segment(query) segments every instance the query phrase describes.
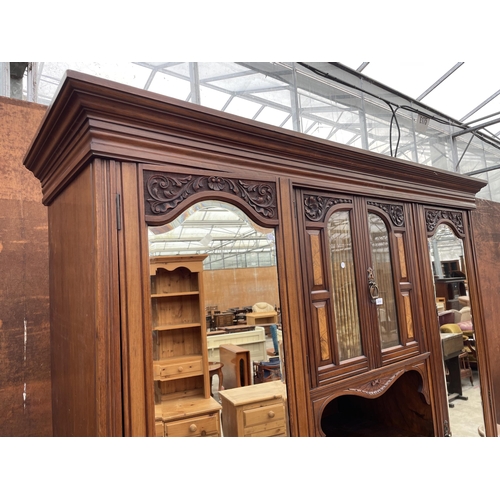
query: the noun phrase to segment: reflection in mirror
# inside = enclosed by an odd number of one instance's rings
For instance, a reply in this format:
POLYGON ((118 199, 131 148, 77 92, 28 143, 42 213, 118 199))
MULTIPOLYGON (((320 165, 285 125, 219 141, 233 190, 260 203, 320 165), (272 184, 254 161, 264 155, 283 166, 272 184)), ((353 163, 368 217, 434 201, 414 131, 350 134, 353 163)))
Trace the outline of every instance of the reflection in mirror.
POLYGON ((394 289, 392 270, 391 256, 389 242, 389 234, 385 222, 377 215, 373 213, 369 213, 368 218, 373 269, 378 285, 381 301, 381 305, 377 307, 378 323, 382 349, 396 346, 400 344, 394 289))
POLYGON ((479 436, 479 429, 484 430, 484 425, 473 320, 471 312, 462 240, 456 236, 449 225, 442 223, 429 240, 429 251, 434 279, 436 306, 439 322, 448 395, 451 432, 453 436, 479 436))
MULTIPOLYGON (((156 413, 161 402, 170 399, 181 398, 197 389, 222 404, 222 428, 224 436, 255 435, 283 435, 287 433, 287 424, 283 350, 274 229, 261 227, 235 206, 221 201, 203 201, 192 206, 170 223, 148 228, 150 262, 199 258, 201 263, 196 280, 185 269, 170 280, 184 295, 175 302, 163 303, 153 295, 152 302, 156 413), (247 393, 254 400, 270 391, 277 391, 282 397, 283 409, 274 408, 264 415, 273 415, 273 422, 250 429, 239 429, 240 420, 230 414, 236 410, 234 401, 238 399, 238 406, 247 393), (162 379, 156 366, 162 363, 171 364, 170 356, 176 352, 184 356, 199 356, 200 368, 192 372, 200 375, 197 382, 184 366, 179 376, 177 364, 175 375, 179 380, 175 384, 164 369, 166 376, 162 379), (161 322, 158 315, 175 317, 176 328, 165 333, 157 331, 154 326, 161 322), (208 362, 208 377, 203 375, 202 364, 208 362), (190 281, 194 284, 181 284, 190 281)), ((153 286, 164 271, 152 275, 152 294, 156 291, 153 286)), ((167 291, 174 287, 169 282, 167 291)))
POLYGON ((329 240, 333 287, 334 291, 333 296, 336 329, 339 352, 339 360, 342 361, 362 355, 362 349, 360 328, 358 306, 356 294, 355 273, 351 230, 350 211, 336 211, 331 216, 328 222, 328 236, 329 240))

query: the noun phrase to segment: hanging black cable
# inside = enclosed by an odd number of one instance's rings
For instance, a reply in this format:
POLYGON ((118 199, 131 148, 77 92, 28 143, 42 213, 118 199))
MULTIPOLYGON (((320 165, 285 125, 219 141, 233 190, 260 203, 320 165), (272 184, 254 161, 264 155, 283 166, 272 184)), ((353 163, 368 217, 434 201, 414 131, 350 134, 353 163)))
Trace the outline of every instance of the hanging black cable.
POLYGON ((401 135, 401 131, 399 125, 396 114, 398 107, 397 107, 395 111, 390 103, 388 103, 389 108, 391 109, 392 115, 390 123, 389 132, 389 138, 390 150, 391 156, 396 157, 401 135), (398 139, 397 141, 395 150, 393 155, 392 146, 392 130, 393 122, 395 122, 398 130, 398 139))
POLYGON ((335 82, 340 83, 340 84, 376 98, 384 103, 388 106, 391 111, 392 115, 389 127, 389 139, 391 156, 392 156, 396 156, 398 147, 399 145, 401 132, 396 114, 396 112, 399 107, 398 105, 395 111, 392 104, 392 103, 374 94, 364 90, 360 89, 353 85, 343 81, 329 74, 315 68, 305 63, 298 62, 298 64, 313 72, 318 75, 335 82), (398 133, 398 138, 396 147, 394 155, 392 149, 392 126, 395 122, 397 127, 398 133))
MULTIPOLYGON (((400 109, 421 115, 438 123, 447 125, 451 125, 465 130, 467 128, 465 125, 438 117, 421 110, 408 105, 397 105, 375 94, 360 88, 354 85, 344 81, 332 75, 307 64, 308 63, 298 62, 298 64, 312 72, 326 79, 333 81, 342 85, 380 100, 388 106, 392 113, 392 117, 390 125, 390 129, 392 132, 392 122, 396 123, 398 130, 398 139, 396 148, 393 155, 392 148, 392 135, 391 133, 390 142, 391 156, 397 156, 397 151, 400 140, 401 133, 396 114, 397 109, 400 109), (395 111, 393 106, 397 106, 395 111)), ((491 141, 484 140, 492 146, 491 141)), ((497 144, 495 147, 500 148, 497 144)))

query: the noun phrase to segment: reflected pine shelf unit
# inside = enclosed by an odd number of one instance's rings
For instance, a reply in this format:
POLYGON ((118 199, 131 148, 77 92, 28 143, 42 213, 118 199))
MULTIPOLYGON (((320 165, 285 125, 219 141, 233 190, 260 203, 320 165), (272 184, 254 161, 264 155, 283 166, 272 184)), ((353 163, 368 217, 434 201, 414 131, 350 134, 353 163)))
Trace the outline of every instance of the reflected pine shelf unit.
POLYGON ((155 416, 157 436, 199 436, 220 435, 220 406, 210 395, 207 342, 204 319, 203 274, 203 261, 207 255, 189 255, 185 256, 162 256, 150 258, 150 267, 153 343, 153 374, 155 389, 155 416))

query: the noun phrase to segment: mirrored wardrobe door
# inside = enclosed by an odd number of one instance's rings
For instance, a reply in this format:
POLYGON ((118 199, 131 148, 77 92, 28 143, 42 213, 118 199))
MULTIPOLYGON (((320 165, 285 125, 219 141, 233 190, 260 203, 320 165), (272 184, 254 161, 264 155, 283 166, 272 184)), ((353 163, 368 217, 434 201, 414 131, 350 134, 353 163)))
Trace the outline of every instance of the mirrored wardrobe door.
POLYGON ((480 368, 477 353, 474 323, 471 308, 463 241, 458 235, 454 226, 443 222, 437 226, 433 235, 428 239, 429 252, 434 281, 435 298, 442 346, 448 397, 451 434, 458 437, 477 437, 480 429, 484 429, 484 421, 479 372, 480 368))

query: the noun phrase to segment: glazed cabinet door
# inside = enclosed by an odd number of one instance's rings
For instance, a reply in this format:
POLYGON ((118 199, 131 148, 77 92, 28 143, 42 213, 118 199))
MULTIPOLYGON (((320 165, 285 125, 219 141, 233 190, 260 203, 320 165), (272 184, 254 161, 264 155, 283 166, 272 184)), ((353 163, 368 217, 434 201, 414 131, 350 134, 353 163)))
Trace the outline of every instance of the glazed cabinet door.
POLYGON ((420 353, 418 330, 419 320, 417 312, 419 299, 415 281, 417 274, 412 257, 414 245, 411 205, 327 192, 298 190, 296 199, 302 247, 301 251, 306 310, 312 330, 307 333, 311 374, 314 384, 319 385, 377 368, 420 353))

